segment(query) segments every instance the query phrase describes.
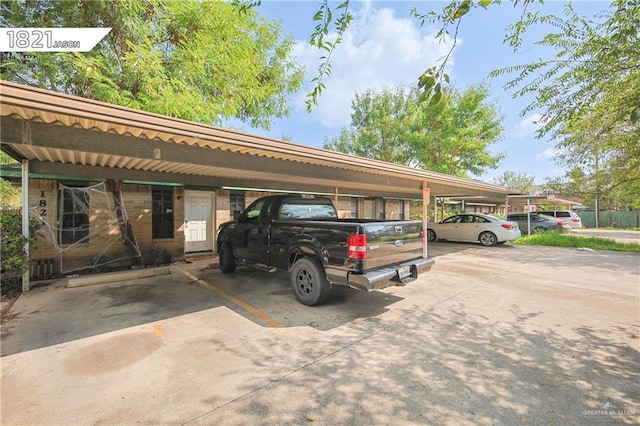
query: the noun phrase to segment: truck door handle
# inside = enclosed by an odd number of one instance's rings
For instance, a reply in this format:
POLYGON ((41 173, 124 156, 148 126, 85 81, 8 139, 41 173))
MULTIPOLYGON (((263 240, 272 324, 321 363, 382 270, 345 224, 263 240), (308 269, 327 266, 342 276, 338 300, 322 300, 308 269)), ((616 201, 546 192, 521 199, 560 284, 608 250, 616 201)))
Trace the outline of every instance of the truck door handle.
POLYGON ((252 228, 251 233, 254 234, 258 234, 258 229, 256 228, 252 228))

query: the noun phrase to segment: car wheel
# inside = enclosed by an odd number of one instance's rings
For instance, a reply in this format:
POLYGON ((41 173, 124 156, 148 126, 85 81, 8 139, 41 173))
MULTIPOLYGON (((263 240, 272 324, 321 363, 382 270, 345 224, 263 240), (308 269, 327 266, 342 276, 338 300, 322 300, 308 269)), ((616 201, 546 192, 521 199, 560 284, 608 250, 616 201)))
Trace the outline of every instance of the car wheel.
POLYGON ((480 243, 484 246, 495 246, 497 243, 497 239, 496 235, 491 232, 485 231, 486 232, 482 232, 479 236, 479 239, 480 243))
POLYGON ((427 229, 427 238, 428 242, 431 242, 436 241, 437 237, 435 233, 432 229, 427 229))
POLYGON ((330 284, 327 279, 323 266, 319 260, 305 257, 296 261, 291 269, 290 278, 295 295, 300 303, 310 306, 314 306, 323 303, 327 298, 330 292, 330 284))
POLYGON ((541 227, 534 227, 531 232, 533 233, 531 234, 540 234, 545 232, 545 229, 541 227))
POLYGON ((236 263, 233 254, 231 246, 229 243, 223 243, 220 247, 218 255, 219 259, 219 266, 222 273, 231 273, 235 271, 236 267, 236 263))

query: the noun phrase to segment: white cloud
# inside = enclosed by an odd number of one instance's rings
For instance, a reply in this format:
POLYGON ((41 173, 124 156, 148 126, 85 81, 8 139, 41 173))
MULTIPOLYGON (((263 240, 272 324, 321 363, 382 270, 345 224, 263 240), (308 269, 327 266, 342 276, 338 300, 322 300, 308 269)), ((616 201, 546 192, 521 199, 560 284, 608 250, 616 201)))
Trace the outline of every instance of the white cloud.
POLYGON ((534 135, 535 131, 539 129, 542 125, 543 116, 538 113, 533 113, 525 118, 516 125, 513 130, 513 137, 521 139, 534 135))
MULTIPOLYGON (((356 91, 360 92, 369 89, 397 86, 410 86, 416 83, 419 76, 425 69, 436 64, 447 52, 451 43, 442 43, 435 39, 435 34, 420 27, 417 20, 410 18, 401 18, 394 16, 394 10, 387 8, 374 8, 371 3, 363 3, 361 9, 353 13, 355 18, 331 57, 331 76, 323 80, 326 86, 319 99, 319 105, 313 107, 312 120, 320 122, 324 127, 337 128, 349 125, 352 100, 356 91)), ((317 76, 317 69, 323 52, 305 42, 299 41, 296 47, 295 54, 299 63, 306 67, 308 80, 317 76)), ((306 94, 312 86, 308 85, 304 93, 296 99, 296 108, 305 109, 306 94)), ((454 61, 450 57, 448 67, 453 67, 454 61)))
POLYGON ((536 159, 541 160, 549 160, 555 158, 560 152, 557 148, 553 147, 546 149, 540 153, 536 154, 536 159))

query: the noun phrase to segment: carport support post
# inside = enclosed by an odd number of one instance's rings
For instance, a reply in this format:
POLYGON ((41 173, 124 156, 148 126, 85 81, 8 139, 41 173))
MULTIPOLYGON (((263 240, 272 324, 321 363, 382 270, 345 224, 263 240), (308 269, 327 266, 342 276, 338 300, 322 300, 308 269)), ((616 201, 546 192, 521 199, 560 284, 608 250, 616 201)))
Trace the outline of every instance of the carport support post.
POLYGON ((338 187, 334 187, 334 205, 336 209, 337 212, 338 208, 338 201, 339 197, 338 196, 339 192, 338 187))
POLYGON ((24 247, 26 268, 24 269, 22 277, 22 291, 25 292, 29 291, 30 281, 30 257, 29 234, 29 212, 28 208, 29 204, 29 160, 23 158, 22 163, 21 175, 22 195, 22 233, 26 240, 24 247))
POLYGON ((423 237, 424 241, 423 248, 423 258, 427 258, 428 253, 427 246, 427 236, 426 236, 428 225, 428 209, 430 197, 430 189, 425 181, 423 184, 422 200, 423 206, 422 212, 423 218, 423 237))
POLYGON ((531 212, 530 207, 531 207, 530 203, 530 199, 528 197, 527 202, 527 222, 528 226, 527 231, 528 231, 527 235, 530 236, 531 232, 531 212))

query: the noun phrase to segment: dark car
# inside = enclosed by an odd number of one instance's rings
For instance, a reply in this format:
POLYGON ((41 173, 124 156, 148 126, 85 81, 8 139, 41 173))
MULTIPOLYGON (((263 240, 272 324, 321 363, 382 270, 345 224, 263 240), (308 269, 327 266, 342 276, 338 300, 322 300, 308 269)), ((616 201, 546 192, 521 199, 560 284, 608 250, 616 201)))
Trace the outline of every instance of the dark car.
POLYGON ((529 219, 528 215, 525 211, 524 213, 512 213, 507 216, 507 220, 517 222, 524 235, 541 233, 546 232, 570 232, 571 228, 566 221, 549 216, 538 213, 530 213, 530 229, 529 226, 529 219))

